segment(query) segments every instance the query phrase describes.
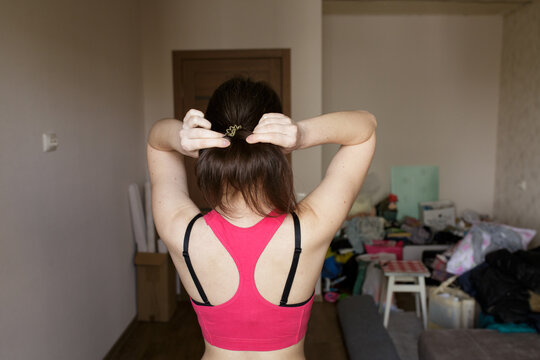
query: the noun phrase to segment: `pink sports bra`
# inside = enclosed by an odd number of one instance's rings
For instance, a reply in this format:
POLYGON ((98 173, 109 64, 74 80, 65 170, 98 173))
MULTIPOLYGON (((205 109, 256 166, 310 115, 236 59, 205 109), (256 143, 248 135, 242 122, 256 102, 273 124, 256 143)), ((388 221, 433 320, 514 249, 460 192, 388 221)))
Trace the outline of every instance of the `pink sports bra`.
POLYGON ((199 214, 192 219, 185 232, 183 255, 187 266, 203 302, 199 303, 191 299, 195 311, 205 340, 212 345, 224 349, 240 351, 268 351, 282 349, 298 343, 305 335, 313 301, 313 295, 304 302, 296 304, 287 304, 289 294, 295 275, 301 250, 300 224, 296 214, 292 212, 295 232, 295 249, 292 263, 279 306, 271 303, 260 295, 256 287, 254 276, 255 267, 261 254, 274 234, 284 221, 286 214, 275 217, 266 217, 252 227, 246 228, 237 227, 224 219, 220 214, 214 210, 204 216, 205 221, 232 257, 239 271, 239 283, 237 291, 231 299, 220 305, 211 305, 194 271, 188 253, 190 233, 195 221, 203 215, 199 214))

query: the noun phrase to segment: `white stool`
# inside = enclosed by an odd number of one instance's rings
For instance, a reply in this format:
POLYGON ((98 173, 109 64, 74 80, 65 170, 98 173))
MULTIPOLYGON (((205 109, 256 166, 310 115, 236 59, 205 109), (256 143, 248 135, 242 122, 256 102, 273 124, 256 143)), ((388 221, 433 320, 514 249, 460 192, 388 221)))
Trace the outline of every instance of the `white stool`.
POLYGON ((381 293, 381 298, 379 302, 379 312, 381 312, 384 299, 385 299, 384 319, 383 322, 384 327, 388 326, 391 303, 394 292, 410 292, 415 294, 416 306, 416 314, 420 317, 420 304, 424 328, 427 329, 427 312, 426 299, 425 278, 430 276, 428 269, 424 266, 422 262, 417 260, 409 261, 401 261, 395 260, 381 263, 381 267, 383 271, 383 277, 381 293))

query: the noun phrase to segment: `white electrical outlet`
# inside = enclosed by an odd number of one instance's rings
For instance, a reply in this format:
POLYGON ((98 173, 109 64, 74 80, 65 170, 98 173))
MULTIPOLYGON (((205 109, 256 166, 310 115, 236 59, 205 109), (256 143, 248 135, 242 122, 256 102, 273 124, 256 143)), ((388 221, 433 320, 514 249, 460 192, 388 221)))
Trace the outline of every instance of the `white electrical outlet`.
POLYGON ((46 132, 48 133, 43 133, 42 137, 43 139, 43 152, 48 152, 56 150, 58 145, 58 141, 56 133, 50 132, 46 132))

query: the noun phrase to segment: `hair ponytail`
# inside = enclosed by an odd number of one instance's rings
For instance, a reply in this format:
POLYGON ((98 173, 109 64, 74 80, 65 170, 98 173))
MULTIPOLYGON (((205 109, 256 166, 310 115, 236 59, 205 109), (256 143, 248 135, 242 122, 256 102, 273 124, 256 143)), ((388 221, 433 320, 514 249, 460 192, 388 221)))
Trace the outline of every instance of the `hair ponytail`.
POLYGON ((224 133, 231 127, 235 129, 234 135, 228 137, 232 145, 226 148, 212 148, 201 150, 196 168, 198 184, 206 200, 212 208, 218 206, 227 212, 227 196, 240 193, 250 208, 261 215, 266 215, 263 210, 269 207, 280 213, 292 212, 296 207, 291 166, 279 146, 263 143, 249 144, 245 140, 254 130, 263 114, 273 112, 282 112, 281 103, 278 96, 267 84, 243 78, 233 78, 216 89, 209 102, 205 116, 212 124, 212 130, 224 133))

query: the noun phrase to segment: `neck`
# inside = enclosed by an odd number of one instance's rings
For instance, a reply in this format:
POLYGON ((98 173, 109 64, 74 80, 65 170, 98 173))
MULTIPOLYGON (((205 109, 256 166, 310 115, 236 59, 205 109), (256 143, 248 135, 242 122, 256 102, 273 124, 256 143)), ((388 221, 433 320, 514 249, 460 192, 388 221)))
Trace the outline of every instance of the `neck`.
MULTIPOLYGON (((227 212, 224 212, 223 209, 218 206, 215 210, 219 213, 230 222, 235 225, 245 227, 250 226, 256 223, 261 220, 263 216, 259 215, 250 208, 240 193, 233 197, 228 199, 227 204, 227 212)), ((264 213, 269 214, 273 209, 265 206, 264 213)))

